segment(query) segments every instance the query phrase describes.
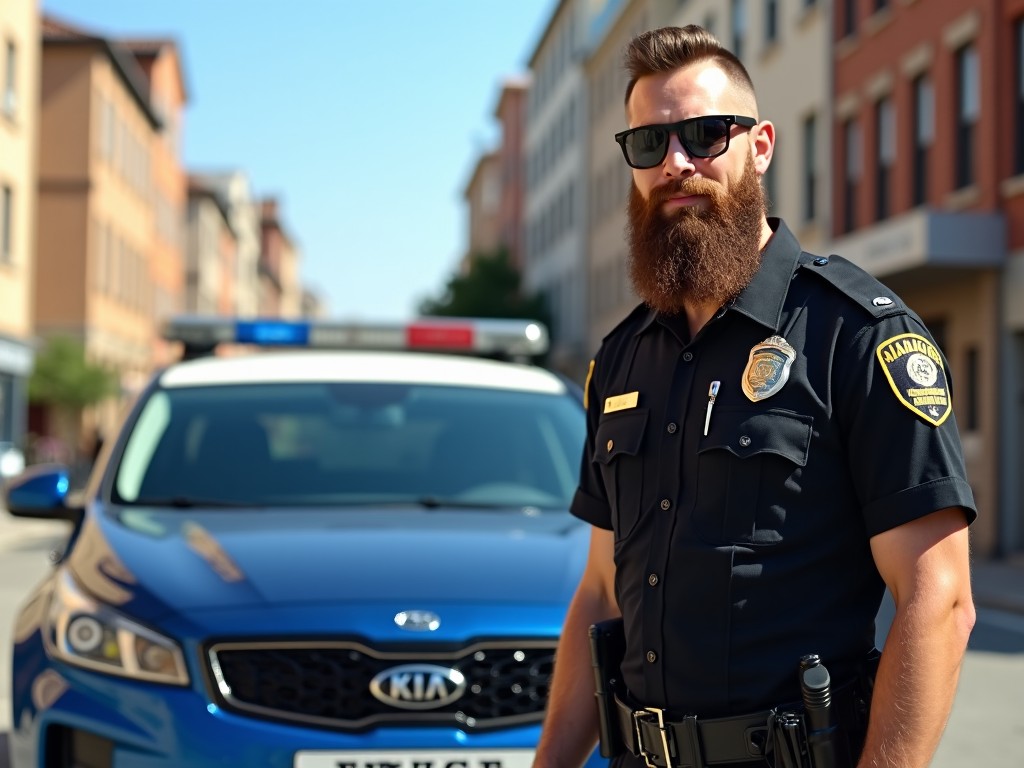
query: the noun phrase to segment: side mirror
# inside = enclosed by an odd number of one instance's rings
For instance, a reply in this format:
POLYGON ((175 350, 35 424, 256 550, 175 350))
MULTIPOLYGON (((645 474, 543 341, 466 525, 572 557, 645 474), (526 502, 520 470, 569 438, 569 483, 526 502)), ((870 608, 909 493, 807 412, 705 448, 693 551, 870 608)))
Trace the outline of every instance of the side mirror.
POLYGON ((66 520, 77 524, 81 519, 84 510, 67 505, 70 484, 70 472, 67 466, 59 464, 38 464, 30 467, 24 472, 10 480, 4 490, 4 505, 12 516, 32 518, 66 520))

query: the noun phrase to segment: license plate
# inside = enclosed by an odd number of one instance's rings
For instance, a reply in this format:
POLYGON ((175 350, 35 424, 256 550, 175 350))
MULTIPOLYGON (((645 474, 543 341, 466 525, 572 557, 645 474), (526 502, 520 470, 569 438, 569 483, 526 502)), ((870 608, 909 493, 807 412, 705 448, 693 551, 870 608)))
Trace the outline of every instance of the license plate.
POLYGON ((295 753, 294 768, 531 768, 534 756, 534 749, 508 749, 504 750, 406 750, 353 752, 349 751, 302 751, 295 753))

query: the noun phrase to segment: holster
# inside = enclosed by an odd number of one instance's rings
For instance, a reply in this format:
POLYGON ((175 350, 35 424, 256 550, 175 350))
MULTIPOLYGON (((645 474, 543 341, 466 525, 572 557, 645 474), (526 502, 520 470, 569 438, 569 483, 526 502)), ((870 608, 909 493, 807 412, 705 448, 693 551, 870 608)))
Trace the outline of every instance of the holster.
POLYGON ((598 708, 600 743, 600 754, 609 759, 622 753, 624 746, 615 708, 615 692, 621 685, 621 665, 625 651, 625 636, 622 618, 613 618, 592 625, 589 630, 591 656, 595 679, 595 694, 598 708))

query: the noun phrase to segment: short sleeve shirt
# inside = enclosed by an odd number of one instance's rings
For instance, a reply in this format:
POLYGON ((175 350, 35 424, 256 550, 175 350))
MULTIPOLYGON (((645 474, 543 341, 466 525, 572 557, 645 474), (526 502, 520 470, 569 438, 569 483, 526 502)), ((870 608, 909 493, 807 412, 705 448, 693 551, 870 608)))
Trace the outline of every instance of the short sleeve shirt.
POLYGON ((754 711, 796 699, 799 656, 817 652, 837 681, 850 674, 874 645, 874 620, 885 589, 868 548, 870 537, 945 507, 963 507, 969 523, 976 515, 952 408, 948 365, 922 322, 893 292, 845 259, 805 254, 784 223, 771 219, 774 234, 763 251, 761 267, 747 288, 691 338, 684 316, 666 316, 640 306, 603 340, 587 383, 588 434, 572 513, 596 526, 614 531, 617 599, 625 621, 628 644, 622 677, 636 703, 710 717, 754 711))

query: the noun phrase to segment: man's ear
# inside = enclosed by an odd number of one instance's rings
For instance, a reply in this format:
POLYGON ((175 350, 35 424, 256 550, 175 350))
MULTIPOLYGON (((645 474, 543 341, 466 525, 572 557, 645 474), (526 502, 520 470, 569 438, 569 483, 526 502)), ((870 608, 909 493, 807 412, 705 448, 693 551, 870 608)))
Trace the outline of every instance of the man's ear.
POLYGON ((773 154, 775 139, 774 125, 769 121, 761 121, 751 131, 752 138, 751 145, 752 155, 756 172, 762 175, 768 170, 773 154))

